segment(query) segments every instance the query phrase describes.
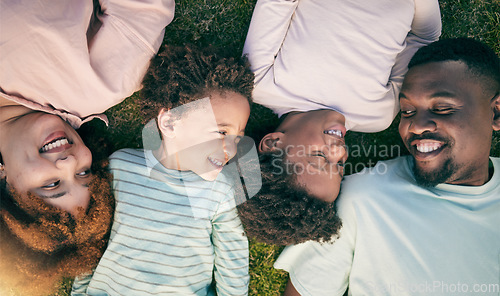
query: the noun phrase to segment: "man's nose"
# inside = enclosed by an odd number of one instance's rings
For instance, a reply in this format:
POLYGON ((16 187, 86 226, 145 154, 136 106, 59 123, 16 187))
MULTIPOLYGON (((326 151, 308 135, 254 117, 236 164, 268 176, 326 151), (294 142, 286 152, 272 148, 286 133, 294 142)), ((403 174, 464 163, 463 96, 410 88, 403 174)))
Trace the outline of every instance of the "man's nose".
POLYGON ((430 115, 425 112, 420 112, 411 117, 409 125, 409 132, 413 133, 414 134, 421 134, 425 132, 431 132, 435 131, 436 127, 436 124, 434 120, 430 115))
POLYGON ((329 149, 329 155, 328 155, 330 164, 331 163, 336 163, 340 162, 344 163, 346 161, 347 155, 347 150, 345 145, 344 144, 342 145, 331 145, 329 149))

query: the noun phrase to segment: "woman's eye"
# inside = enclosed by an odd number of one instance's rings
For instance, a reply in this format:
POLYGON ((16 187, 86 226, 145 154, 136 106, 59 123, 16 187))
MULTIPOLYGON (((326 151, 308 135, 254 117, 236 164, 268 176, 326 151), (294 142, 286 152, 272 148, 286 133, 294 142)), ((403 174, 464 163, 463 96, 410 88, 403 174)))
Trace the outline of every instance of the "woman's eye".
POLYGON ((90 175, 91 171, 92 170, 88 169, 86 170, 85 170, 76 174, 77 176, 81 177, 85 177, 90 175))
POLYGON ((53 189, 58 187, 60 183, 60 180, 58 180, 54 182, 43 186, 40 188, 47 189, 53 189))

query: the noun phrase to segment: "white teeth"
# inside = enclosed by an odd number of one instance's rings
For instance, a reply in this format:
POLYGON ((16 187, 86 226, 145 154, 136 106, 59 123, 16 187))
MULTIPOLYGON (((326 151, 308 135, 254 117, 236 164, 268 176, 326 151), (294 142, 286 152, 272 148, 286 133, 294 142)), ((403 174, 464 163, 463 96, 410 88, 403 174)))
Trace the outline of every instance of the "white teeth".
POLYGON ((436 150, 440 148, 443 145, 440 143, 423 143, 421 144, 417 144, 416 147, 417 151, 421 152, 422 153, 428 153, 436 150))
POLYGON ((43 146, 41 149, 42 152, 46 152, 54 148, 60 147, 60 146, 68 144, 69 142, 66 138, 62 138, 55 141, 56 142, 49 143, 43 146))
POLYGON ((224 163, 213 158, 209 157, 208 156, 209 161, 213 164, 217 166, 222 167, 224 163))
POLYGON ((325 134, 334 135, 339 137, 343 137, 342 132, 343 131, 337 130, 325 130, 324 132, 325 134))

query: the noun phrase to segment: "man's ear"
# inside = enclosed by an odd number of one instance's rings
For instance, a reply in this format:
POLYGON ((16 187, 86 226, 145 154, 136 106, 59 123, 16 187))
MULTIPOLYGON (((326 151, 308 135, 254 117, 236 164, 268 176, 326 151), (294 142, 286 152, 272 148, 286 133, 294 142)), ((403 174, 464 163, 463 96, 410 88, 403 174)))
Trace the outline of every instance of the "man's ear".
POLYGON ((500 93, 499 93, 492 99, 491 106, 492 108, 494 113, 493 120, 493 130, 498 131, 500 131, 500 93))
POLYGON ((260 153, 267 152, 271 152, 275 150, 280 142, 284 139, 285 135, 283 132, 274 132, 272 133, 266 134, 262 139, 259 144, 259 151, 260 153))
POLYGON ((158 118, 157 116, 158 127, 163 137, 170 138, 174 138, 175 136, 174 126, 174 122, 172 114, 168 109, 163 108, 159 113, 158 118))

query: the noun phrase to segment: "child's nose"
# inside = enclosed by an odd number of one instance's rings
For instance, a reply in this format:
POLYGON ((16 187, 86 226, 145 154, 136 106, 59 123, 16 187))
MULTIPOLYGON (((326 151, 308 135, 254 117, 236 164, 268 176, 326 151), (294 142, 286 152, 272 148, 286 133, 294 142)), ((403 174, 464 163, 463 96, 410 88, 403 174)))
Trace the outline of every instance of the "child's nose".
POLYGON ((226 163, 228 161, 236 155, 237 149, 237 143, 231 137, 227 137, 223 140, 224 143, 223 147, 224 149, 225 159, 226 163))

